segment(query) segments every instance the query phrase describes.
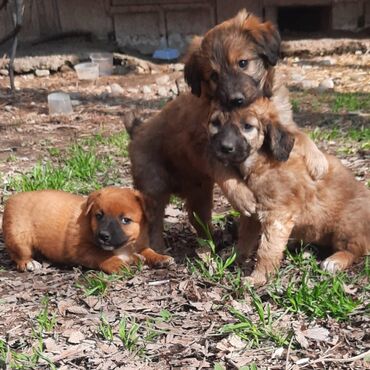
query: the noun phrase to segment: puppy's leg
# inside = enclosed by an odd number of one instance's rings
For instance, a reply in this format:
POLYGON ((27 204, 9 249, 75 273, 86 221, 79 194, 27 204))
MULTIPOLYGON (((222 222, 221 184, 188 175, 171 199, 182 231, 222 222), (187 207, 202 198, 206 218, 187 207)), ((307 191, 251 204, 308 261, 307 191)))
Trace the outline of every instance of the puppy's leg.
POLYGON ((156 253, 153 249, 149 248, 144 248, 139 254, 144 257, 144 263, 145 263, 151 267, 155 267, 159 268, 167 266, 174 264, 174 260, 171 256, 163 255, 156 253))
POLYGON ((155 196, 147 196, 146 199, 148 199, 146 211, 147 211, 149 227, 149 237, 150 245, 157 251, 161 251, 165 250, 165 242, 163 237, 165 208, 169 202, 170 194, 162 194, 155 196))
POLYGON ((123 267, 128 266, 135 260, 129 256, 124 256, 124 258, 121 258, 108 251, 104 251, 96 248, 91 248, 91 246, 85 247, 81 246, 79 253, 80 252, 76 262, 81 265, 88 268, 96 270, 101 270, 106 273, 110 274, 119 272, 123 267))
POLYGON ((203 226, 208 227, 209 231, 212 231, 211 218, 212 214, 213 200, 213 180, 208 182, 203 182, 199 188, 194 188, 186 194, 186 206, 188 213, 189 220, 192 225, 195 229, 198 235, 203 238, 207 238, 207 234, 205 231, 203 226), (196 219, 194 214, 198 216, 201 221, 203 225, 200 225, 196 219))
POLYGON ((238 234, 237 253, 238 251, 238 261, 241 262, 245 261, 248 258, 254 253, 258 246, 259 239, 261 232, 261 224, 257 219, 253 217, 249 217, 241 216, 240 218, 238 234))
POLYGON ((291 219, 283 219, 277 215, 269 215, 269 221, 261 225, 262 227, 262 233, 260 243, 257 252, 257 262, 254 270, 249 279, 252 284, 258 285, 262 285, 266 283, 270 275, 272 275, 275 271, 279 269, 285 248, 294 225, 291 219))
POLYGON ((349 251, 339 251, 324 260, 321 264, 322 269, 327 271, 331 273, 334 273, 338 271, 342 271, 346 269, 352 265, 355 261, 357 259, 355 255, 349 251))
POLYGON ((300 147, 302 151, 301 155, 303 155, 305 159, 305 163, 310 174, 313 179, 316 180, 321 178, 327 174, 329 165, 327 160, 325 156, 318 148, 314 142, 303 132, 297 131, 296 134, 296 140, 301 143, 300 147))
POLYGON ((214 177, 217 184, 218 184, 226 198, 228 199, 234 209, 238 210, 242 215, 249 216, 255 212, 256 208, 256 202, 253 194, 250 190, 246 185, 240 174, 233 168, 224 166, 221 162, 215 161, 213 165, 214 173, 214 177))
POLYGON ((33 271, 37 269, 41 268, 41 264, 36 261, 32 259, 33 251, 31 238, 23 234, 15 236, 6 236, 5 241, 6 247, 11 258, 16 264, 17 270, 22 272, 26 271, 33 271))

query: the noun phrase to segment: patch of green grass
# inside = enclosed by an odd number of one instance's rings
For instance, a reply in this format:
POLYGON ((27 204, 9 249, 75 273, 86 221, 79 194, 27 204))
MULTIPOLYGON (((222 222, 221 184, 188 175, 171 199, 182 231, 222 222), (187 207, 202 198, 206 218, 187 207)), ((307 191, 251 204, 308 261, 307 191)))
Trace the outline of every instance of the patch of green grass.
POLYGON ((123 317, 119 323, 118 332, 118 336, 122 342, 125 348, 131 352, 136 352, 140 351, 139 341, 139 337, 138 333, 140 326, 135 320, 131 320, 127 317, 123 317))
POLYGON ((289 335, 286 333, 282 333, 274 327, 274 322, 273 315, 271 311, 271 307, 269 303, 264 304, 260 298, 252 288, 247 288, 252 299, 252 303, 254 311, 257 315, 257 320, 251 318, 232 307, 229 308, 230 313, 234 316, 236 322, 224 325, 221 329, 222 333, 234 333, 249 344, 251 348, 260 346, 261 341, 268 340, 272 341, 279 346, 283 346, 289 344, 289 335))
POLYGON ((344 135, 338 127, 334 127, 330 129, 317 127, 312 131, 310 132, 310 136, 312 140, 327 141, 334 140, 344 136, 344 135))
POLYGON ((77 285, 78 288, 81 288, 86 296, 103 296, 107 293, 110 286, 113 282, 120 280, 126 280, 132 278, 137 272, 142 270, 142 263, 140 262, 135 266, 126 267, 122 268, 120 272, 116 274, 107 274, 101 271, 89 271, 81 276, 81 281, 77 285))
POLYGON ((99 326, 98 331, 101 337, 105 340, 112 342, 114 338, 113 329, 113 328, 111 325, 104 316, 101 316, 99 326))
POLYGON ((220 282, 224 279, 228 272, 228 268, 233 264, 236 258, 236 254, 234 251, 225 259, 216 253, 216 246, 214 242, 211 234, 209 230, 201 221, 197 215, 195 215, 196 220, 203 228, 206 234, 207 239, 198 238, 198 242, 201 247, 205 247, 209 249, 210 253, 205 255, 204 259, 197 258, 192 261, 188 260, 188 267, 191 273, 199 275, 205 279, 212 282, 220 282))
MULTIPOLYGON (((286 285, 281 285, 279 276, 269 291, 270 296, 278 306, 282 307, 291 312, 298 313, 303 313, 312 318, 324 318, 331 317, 339 321, 343 321, 347 320, 351 312, 362 303, 345 292, 345 285, 347 281, 347 277, 344 273, 330 274, 320 269, 314 257, 304 258, 302 253, 297 256, 288 255, 291 262, 290 269, 300 272, 292 276, 286 285)), ((280 270, 279 275, 283 276, 288 273, 280 270)))
POLYGON ((26 348, 24 344, 20 342, 17 342, 11 346, 4 340, 0 338, 0 368, 5 369, 18 369, 22 370, 29 369, 35 369, 40 368, 39 363, 41 359, 48 364, 48 368, 52 370, 56 369, 56 366, 44 355, 43 350, 44 345, 43 344, 42 338, 39 338, 36 344, 31 348, 26 348))
POLYGON ((291 100, 291 104, 293 113, 298 113, 300 110, 300 104, 301 104, 299 100, 294 98, 292 99, 291 100))
POLYGON ((338 112, 342 110, 349 112, 361 110, 370 110, 370 105, 369 96, 365 95, 359 95, 352 93, 337 93, 333 102, 332 103, 332 109, 334 112, 338 112))
POLYGON ((31 170, 26 173, 9 179, 8 189, 15 191, 30 191, 46 189, 55 189, 86 194, 94 190, 104 186, 110 185, 112 180, 112 168, 113 161, 109 152, 113 155, 127 157, 128 134, 123 132, 106 137, 99 135, 81 141, 72 145, 64 150, 57 148, 49 148, 48 151, 52 159, 37 163, 31 170), (106 146, 107 154, 101 150, 101 146, 106 146))
POLYGON ((160 311, 159 315, 162 320, 162 321, 167 322, 169 322, 172 318, 172 313, 169 311, 164 309, 160 311))
POLYGON ((49 311, 49 298, 46 296, 42 298, 41 303, 43 307, 36 317, 36 320, 38 324, 37 332, 40 334, 46 332, 51 332, 55 327, 57 322, 56 315, 54 314, 50 314, 49 311))

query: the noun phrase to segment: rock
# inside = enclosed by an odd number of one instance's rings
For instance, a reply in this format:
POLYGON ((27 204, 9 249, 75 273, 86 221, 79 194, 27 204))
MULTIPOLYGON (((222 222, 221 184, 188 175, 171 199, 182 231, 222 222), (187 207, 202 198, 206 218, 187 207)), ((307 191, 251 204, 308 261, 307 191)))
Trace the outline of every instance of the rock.
POLYGON ((60 69, 60 72, 64 73, 68 72, 73 71, 73 67, 72 69, 69 65, 65 64, 64 64, 60 67, 59 71, 60 69))
POLYGON ((145 84, 142 88, 142 93, 147 94, 151 94, 152 92, 152 90, 150 86, 146 85, 145 84))
POLYGON ((38 77, 46 77, 50 75, 50 71, 46 69, 36 69, 35 71, 35 75, 38 77))
POLYGON ((290 77, 292 82, 298 83, 303 81, 305 76, 301 73, 297 73, 293 72, 290 77))
POLYGON ((117 97, 123 94, 124 90, 119 84, 115 83, 114 83, 109 86, 110 88, 110 95, 114 97, 117 97))
POLYGON ((168 83, 170 79, 168 75, 163 75, 161 76, 156 78, 156 80, 155 80, 157 85, 166 85, 168 83))
POLYGON ((168 89, 166 87, 162 86, 160 86, 157 91, 157 94, 162 97, 164 97, 168 96, 168 89))
POLYGON ((6 69, 0 69, 0 75, 7 76, 9 75, 9 71, 6 69))
POLYGON ((334 87, 334 82, 331 78, 327 78, 320 82, 318 89, 318 90, 324 92, 322 91, 332 90, 334 87))
POLYGON ((314 89, 318 87, 318 81, 308 80, 304 79, 306 80, 301 81, 299 85, 300 85, 301 88, 305 90, 314 89))
POLYGON ((134 88, 128 88, 127 91, 128 93, 132 94, 136 94, 140 91, 138 89, 134 88))
POLYGON ((175 63, 177 64, 173 64, 172 67, 173 71, 177 71, 182 72, 184 69, 184 64, 180 63, 175 63))

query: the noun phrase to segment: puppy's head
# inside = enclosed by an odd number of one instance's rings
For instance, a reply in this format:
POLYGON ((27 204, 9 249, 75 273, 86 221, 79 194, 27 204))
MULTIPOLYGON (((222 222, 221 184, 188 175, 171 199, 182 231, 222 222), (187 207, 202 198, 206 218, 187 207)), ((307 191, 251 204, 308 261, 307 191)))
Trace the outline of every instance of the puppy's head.
POLYGON ((279 33, 275 26, 269 22, 262 23, 260 19, 242 9, 235 17, 212 28, 203 38, 196 38, 190 46, 188 53, 185 58, 185 80, 191 88, 192 93, 198 96, 204 94, 218 101, 222 107, 231 110, 237 107, 248 105, 260 96, 270 97, 272 93, 274 66, 276 65, 279 55, 281 42, 279 33))
POLYGON ((216 157, 224 163, 236 164, 240 164, 249 156, 258 152, 266 154, 273 160, 280 161, 287 161, 294 144, 294 134, 289 131, 288 127, 283 125, 280 120, 284 115, 277 111, 273 102, 266 98, 259 98, 247 108, 238 109, 231 112, 226 112, 216 111, 211 115, 208 128, 211 146, 216 157))
POLYGON ((86 204, 85 214, 89 216, 95 244, 103 250, 111 251, 126 246, 131 246, 134 244, 146 234, 146 219, 144 211, 144 200, 141 194, 135 190, 125 188, 111 187, 107 187, 89 194, 86 204))

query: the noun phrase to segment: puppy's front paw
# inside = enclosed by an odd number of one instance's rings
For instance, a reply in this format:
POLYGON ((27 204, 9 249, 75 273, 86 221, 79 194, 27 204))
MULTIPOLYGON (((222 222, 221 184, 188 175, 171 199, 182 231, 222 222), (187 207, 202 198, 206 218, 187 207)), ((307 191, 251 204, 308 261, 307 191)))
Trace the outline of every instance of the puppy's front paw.
POLYGON ((129 264, 124 262, 123 260, 115 256, 114 256, 110 258, 101 263, 99 267, 103 271, 108 274, 117 273, 123 268, 129 266, 129 264))
POLYGON ((266 284, 268 280, 267 279, 265 274, 256 271, 252 271, 254 272, 249 276, 244 279, 244 280, 246 283, 256 287, 262 286, 266 284))
POLYGON ((163 258, 158 260, 154 263, 152 265, 153 267, 158 268, 163 268, 171 266, 175 266, 176 264, 176 263, 173 257, 165 255, 163 255, 161 256, 165 258, 163 258))
POLYGON ((343 270, 343 268, 339 261, 332 259, 330 257, 321 262, 321 267, 322 269, 330 273, 335 273, 343 270))
POLYGON ((30 272, 37 270, 40 270, 42 268, 42 264, 37 261, 33 260, 29 260, 31 261, 27 262, 26 266, 26 270, 30 272))
POLYGON ((324 154, 316 147, 311 152, 306 158, 306 165, 311 177, 315 180, 318 180, 322 178, 326 175, 328 171, 329 165, 328 161, 324 154))
POLYGON ((228 198, 232 206, 243 215, 249 217, 256 212, 256 201, 253 194, 250 190, 246 185, 238 185, 235 190, 228 198))

